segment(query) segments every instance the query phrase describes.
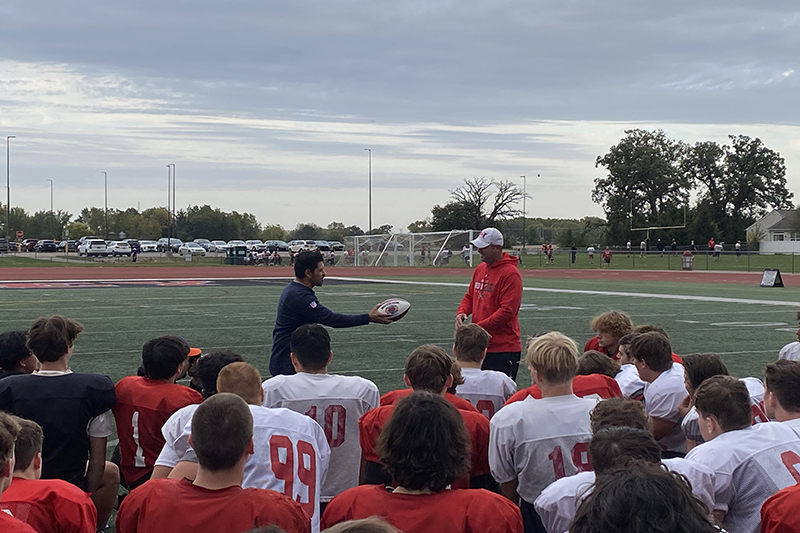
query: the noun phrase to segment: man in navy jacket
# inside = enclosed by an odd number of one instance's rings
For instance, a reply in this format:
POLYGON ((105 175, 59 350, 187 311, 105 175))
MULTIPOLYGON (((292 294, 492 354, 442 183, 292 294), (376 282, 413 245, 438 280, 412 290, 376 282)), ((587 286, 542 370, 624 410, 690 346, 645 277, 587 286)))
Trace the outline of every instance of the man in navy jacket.
POLYGON ((322 285, 325 275, 323 258, 319 251, 300 252, 296 257, 294 265, 295 277, 284 289, 279 299, 277 316, 273 334, 273 342, 269 370, 272 375, 295 374, 290 357, 290 340, 293 332, 303 324, 316 323, 336 328, 343 328, 363 325, 373 322, 386 325, 392 321, 379 311, 377 304, 369 313, 353 315, 338 314, 323 306, 318 300, 312 288, 322 285))

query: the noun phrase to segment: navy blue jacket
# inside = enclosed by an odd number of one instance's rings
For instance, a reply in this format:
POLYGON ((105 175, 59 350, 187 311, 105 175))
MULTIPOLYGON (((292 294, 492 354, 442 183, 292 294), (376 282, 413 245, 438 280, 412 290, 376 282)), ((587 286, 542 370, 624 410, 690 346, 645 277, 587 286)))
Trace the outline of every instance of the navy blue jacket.
POLYGON ((290 340, 293 333, 300 326, 310 323, 317 323, 336 328, 343 328, 364 325, 369 323, 369 314, 347 315, 336 313, 320 304, 313 290, 293 279, 283 290, 279 300, 276 321, 273 333, 273 342, 269 370, 273 376, 283 374, 294 374, 295 372, 291 363, 290 352, 290 340))

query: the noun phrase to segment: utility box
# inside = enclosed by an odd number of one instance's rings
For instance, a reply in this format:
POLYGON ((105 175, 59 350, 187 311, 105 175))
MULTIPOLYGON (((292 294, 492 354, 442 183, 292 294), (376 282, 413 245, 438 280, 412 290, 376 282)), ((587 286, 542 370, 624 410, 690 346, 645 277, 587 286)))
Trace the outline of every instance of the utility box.
POLYGON ((244 265, 244 260, 247 255, 247 246, 237 245, 239 246, 228 247, 226 251, 226 255, 225 264, 236 265, 244 265))

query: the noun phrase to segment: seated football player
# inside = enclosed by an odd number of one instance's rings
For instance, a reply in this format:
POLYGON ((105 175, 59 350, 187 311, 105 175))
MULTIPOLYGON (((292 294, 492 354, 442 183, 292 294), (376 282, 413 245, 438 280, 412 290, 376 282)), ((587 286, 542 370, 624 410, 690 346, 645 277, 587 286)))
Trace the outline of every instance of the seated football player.
MULTIPOLYGON (((681 427, 686 439, 687 450, 691 450, 695 446, 704 442, 699 426, 698 415, 692 403, 693 394, 702 382, 715 375, 730 375, 727 368, 719 355, 714 353, 699 353, 686 355, 683 360, 685 379, 685 387, 689 394, 679 408, 682 418, 681 427)), ((754 423, 760 423, 768 420, 764 407, 764 386, 760 379, 749 377, 740 379, 746 386, 750 395, 751 411, 754 423)))
POLYGON ((460 326, 456 331, 454 344, 452 350, 454 356, 461 368, 461 374, 464 382, 457 387, 456 395, 468 401, 490 419, 516 391, 516 384, 506 373, 492 370, 481 370, 486 355, 491 335, 479 325, 471 323, 460 326))
POLYGON ((19 374, 29 374, 37 370, 39 366, 39 362, 35 355, 27 348, 27 332, 23 330, 16 331, 11 331, 0 334, 0 379, 7 376, 19 374))
POLYGON ((618 373, 615 377, 623 396, 640 401, 644 401, 644 388, 646 384, 639 376, 632 357, 629 353, 630 344, 637 334, 630 334, 620 338, 618 351, 619 357, 620 369, 618 373))
MULTIPOLYGON (((576 374, 572 381, 572 386, 573 394, 581 398, 589 397, 599 399, 605 399, 622 396, 622 393, 619 385, 615 379, 606 375, 597 373, 591 373, 587 375, 576 374)), ((506 401, 505 406, 517 402, 521 401, 529 397, 537 399, 542 399, 542 392, 537 384, 533 383, 530 387, 520 390, 514 394, 506 401)), ((528 346, 535 342, 538 337, 531 337, 528 341, 528 346)))
POLYGON ((665 470, 659 466, 645 461, 634 461, 624 467, 598 477, 591 495, 586 498, 579 508, 569 533, 607 533, 611 531, 623 531, 627 533, 650 533, 654 531, 668 531, 672 533, 718 533, 717 529, 710 523, 702 506, 694 497, 680 475, 665 470))
POLYGON ((14 417, 21 428, 14 447, 16 463, 11 485, 3 494, 0 500, 0 509, 7 509, 15 516, 22 519, 39 533, 89 533, 96 530, 97 516, 96 508, 88 495, 75 485, 59 479, 41 480, 42 457, 41 453, 44 436, 42 429, 37 423, 14 417))
POLYGON ((700 430, 705 442, 688 453, 686 458, 705 465, 715 471, 715 494, 714 515, 718 523, 729 531, 758 533, 760 521, 760 509, 765 500, 780 489, 797 484, 797 468, 800 463, 800 438, 791 428, 780 422, 768 422, 752 425, 749 393, 744 383, 730 376, 719 375, 706 379, 695 392, 694 401, 699 417, 700 430))
POLYGON ((591 350, 583 353, 579 358, 578 363, 578 375, 588 375, 597 374, 604 375, 611 378, 615 378, 618 373, 621 366, 619 362, 596 350, 591 350))
POLYGON ((766 390, 764 398, 764 405, 766 413, 769 419, 781 422, 800 433, 800 361, 782 359, 767 365, 765 369, 765 384, 766 390))
MULTIPOLYGON (((168 477, 186 453, 188 447, 188 432, 184 432, 185 427, 191 423, 191 419, 198 404, 191 404, 178 410, 170 416, 161 429, 165 443, 156 460, 151 479, 168 477)), ((205 400, 217 393, 217 381, 218 375, 222 368, 232 363, 243 361, 241 355, 228 351, 212 352, 199 360, 194 373, 197 380, 198 391, 205 400)))
MULTIPOLYGON (((14 443, 20 429, 19 424, 8 414, 0 412, 0 494, 4 493, 11 484, 15 461, 14 452, 14 443)), ((38 533, 33 528, 24 522, 14 517, 11 513, 4 510, 0 510, 0 530, 4 533, 38 533)))
MULTIPOLYGON (((780 490, 770 497, 763 505, 760 512, 761 518, 761 533, 792 533, 800 531, 800 513, 796 512, 800 504, 800 485, 794 485, 780 490)), ((795 359, 791 362, 797 362, 795 359)))
MULTIPOLYGON (((309 417, 286 408, 267 408, 262 406, 263 396, 261 376, 256 367, 244 362, 236 362, 227 365, 219 371, 216 388, 220 393, 224 392, 236 394, 248 403, 253 420, 253 434, 254 448, 246 462, 242 486, 274 490, 281 492, 297 501, 312 520, 312 531, 319 531, 321 490, 329 467, 330 449, 321 426, 309 417)), ((197 479, 198 460, 189 440, 191 432, 191 423, 185 426, 182 434, 178 439, 177 448, 185 450, 183 457, 170 474, 170 478, 197 479)))
POLYGON ((0 409, 39 423, 44 432, 42 479, 63 479, 90 493, 97 510, 98 528, 104 528, 116 501, 119 482, 119 468, 106 460, 106 445, 108 436, 112 434, 111 409, 115 402, 114 384, 107 376, 85 373, 73 373, 69 364, 76 338, 83 329, 82 325, 65 317, 55 316, 38 318, 28 332, 28 346, 41 362, 41 369, 34 374, 10 376, 0 380, 0 409))
POLYGON ((633 329, 633 324, 629 316, 625 312, 611 310, 603 313, 593 318, 590 325, 591 330, 598 334, 585 344, 584 351, 597 350, 606 355, 616 359, 618 355, 619 339, 631 333, 633 329))
MULTIPOLYGON (((596 451, 590 442, 590 449, 594 471, 587 471, 559 479, 545 488, 533 504, 547 531, 567 531, 574 519, 578 505, 591 491, 596 475, 600 475, 603 470, 609 470, 616 466, 607 457, 617 457, 621 463, 631 458, 628 453, 641 448, 631 448, 632 442, 621 442, 627 435, 626 430, 644 432, 659 452, 657 460, 669 470, 685 476, 689 482, 693 493, 707 508, 709 513, 714 503, 713 471, 709 467, 681 458, 660 460, 660 449, 651 436, 651 421, 641 402, 626 398, 613 398, 599 402, 591 414, 592 442, 601 449, 596 451), (603 437, 595 444, 595 438, 604 431, 603 437), (619 431, 611 431, 619 428, 625 428, 619 431)), ((641 443, 645 440, 640 435, 631 437, 641 443)), ((637 457, 646 458, 641 452, 637 457)))
MULTIPOLYGON (((443 349, 434 345, 424 345, 415 349, 406 360, 405 367, 404 381, 414 391, 426 391, 446 397, 453 380, 452 369, 453 361, 443 349)), ((468 476, 457 480, 454 486, 458 488, 483 488, 496 489, 496 484, 491 476, 488 463, 489 421, 484 415, 476 411, 473 406, 472 410, 457 409, 464 419, 472 444, 471 453, 471 468, 468 476)), ((364 460, 362 483, 373 484, 388 484, 391 480, 381 462, 376 448, 378 439, 396 404, 380 406, 366 413, 359 421, 359 438, 364 460)))
POLYGON ((121 379, 115 387, 117 401, 113 409, 119 438, 120 456, 119 465, 123 482, 131 490, 150 479, 154 464, 165 443, 161 430, 164 424, 174 412, 190 404, 199 404, 203 398, 197 391, 174 382, 187 370, 189 346, 179 337, 165 336, 147 340, 142 349, 142 365, 145 373, 144 377, 130 376, 121 379))
POLYGON ((194 533, 200 531, 223 531, 231 533, 243 533, 257 526, 276 524, 288 533, 307 533, 311 531, 310 518, 299 503, 284 495, 274 491, 254 488, 241 488, 246 461, 253 452, 253 416, 245 401, 235 394, 219 393, 200 404, 193 415, 191 427, 191 444, 198 461, 197 474, 193 482, 187 479, 152 479, 131 492, 120 505, 116 520, 116 532, 121 533, 148 533, 156 531, 169 531, 175 533, 194 533))
POLYGON ((654 331, 637 335, 631 342, 628 353, 633 359, 640 377, 645 382, 644 397, 645 408, 653 420, 653 434, 665 452, 665 457, 683 456, 686 452, 686 441, 680 425, 681 417, 679 408, 688 394, 684 382, 684 368, 679 364, 673 362, 671 355, 672 351, 668 339, 659 333, 654 331))
POLYGON ((329 374, 328 367, 333 357, 329 332, 320 324, 307 324, 295 329, 290 342, 292 363, 296 371, 295 375, 279 375, 265 381, 262 386, 264 393, 263 405, 270 408, 277 407, 287 408, 310 417, 323 427, 331 450, 330 465, 321 493, 321 502, 325 503, 344 490, 358 485, 361 462, 361 451, 358 434, 358 421, 361 416, 379 405, 379 392, 377 386, 369 380, 360 377, 329 374))
POLYGON ((448 489, 457 479, 464 478, 470 470, 470 439, 463 420, 463 415, 440 395, 427 392, 414 392, 396 405, 380 436, 377 447, 381 462, 385 464, 395 487, 380 485, 364 485, 347 490, 334 498, 328 505, 323 515, 322 526, 329 527, 344 521, 378 515, 406 533, 477 531, 484 533, 522 533, 522 524, 519 509, 499 495, 485 490, 448 489))
MULTIPOLYGON (((655 325, 651 324, 641 324, 633 327, 633 333, 634 335, 653 331, 659 333, 669 340, 669 336, 665 329, 660 326, 655 325)), ((680 364, 683 362, 681 357, 675 353, 671 351, 671 355, 673 362, 680 364)))
POLYGON ((586 470, 592 470, 587 446, 591 437, 590 424, 590 413, 597 403, 596 399, 580 398, 573 394, 572 382, 577 370, 578 348, 573 340, 558 332, 551 332, 535 338, 528 346, 525 359, 530 370, 532 382, 541 390, 542 399, 538 400, 531 397, 505 406, 491 419, 489 458, 492 475, 501 485, 502 492, 507 498, 521 507, 526 533, 545 531, 532 504, 545 487, 557 479, 586 470))

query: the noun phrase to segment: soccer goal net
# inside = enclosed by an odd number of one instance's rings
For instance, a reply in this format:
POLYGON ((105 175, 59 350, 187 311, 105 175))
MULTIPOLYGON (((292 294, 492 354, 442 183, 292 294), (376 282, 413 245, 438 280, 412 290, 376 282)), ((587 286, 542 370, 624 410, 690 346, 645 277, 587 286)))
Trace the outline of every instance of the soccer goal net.
POLYGON ((337 265, 346 266, 419 266, 473 265, 473 257, 474 248, 469 244, 479 232, 475 230, 454 230, 447 232, 401 233, 353 236, 346 240, 344 253, 337 258, 337 265))

